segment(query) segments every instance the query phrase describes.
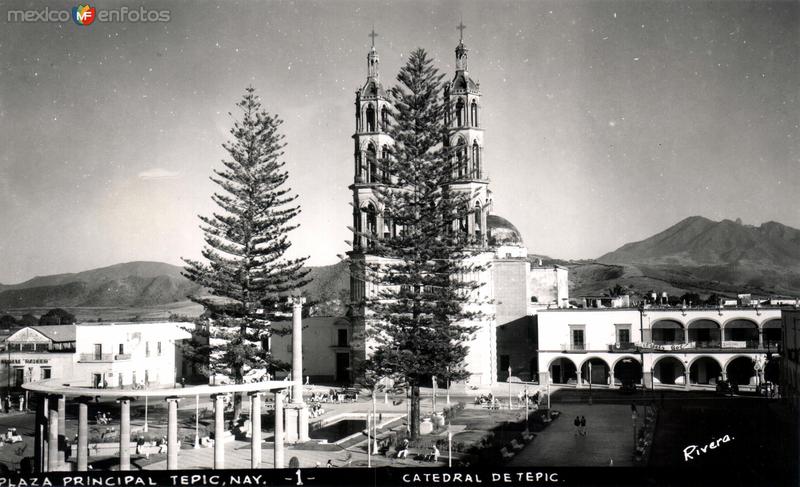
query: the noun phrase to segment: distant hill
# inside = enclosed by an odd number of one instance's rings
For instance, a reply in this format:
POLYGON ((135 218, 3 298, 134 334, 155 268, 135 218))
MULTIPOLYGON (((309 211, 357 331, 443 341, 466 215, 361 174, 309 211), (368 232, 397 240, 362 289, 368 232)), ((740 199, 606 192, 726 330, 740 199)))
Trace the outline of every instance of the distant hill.
POLYGON ((728 293, 748 292, 761 295, 800 295, 800 230, 772 221, 758 226, 744 225, 739 221, 724 220, 719 222, 695 215, 685 219, 663 231, 644 240, 627 244, 590 262, 572 266, 571 280, 576 294, 590 294, 607 289, 615 284, 642 291, 651 289, 673 293, 683 292, 728 293))
POLYGON ((155 306, 185 300, 186 296, 196 292, 201 288, 180 275, 181 267, 159 262, 129 262, 77 273, 39 276, 19 284, 0 286, 0 308, 103 306, 155 306))

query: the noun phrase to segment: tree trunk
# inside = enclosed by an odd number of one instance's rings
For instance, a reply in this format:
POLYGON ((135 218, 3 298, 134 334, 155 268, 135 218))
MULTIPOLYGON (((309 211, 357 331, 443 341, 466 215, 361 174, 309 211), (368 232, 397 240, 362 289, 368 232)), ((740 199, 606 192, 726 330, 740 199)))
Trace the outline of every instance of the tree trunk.
POLYGON ((419 435, 420 415, 420 390, 418 385, 413 385, 411 391, 411 420, 410 429, 411 439, 414 440, 418 439, 419 435))
POLYGON ((242 404, 242 392, 235 392, 233 395, 233 417, 234 423, 238 423, 239 419, 241 418, 242 404))

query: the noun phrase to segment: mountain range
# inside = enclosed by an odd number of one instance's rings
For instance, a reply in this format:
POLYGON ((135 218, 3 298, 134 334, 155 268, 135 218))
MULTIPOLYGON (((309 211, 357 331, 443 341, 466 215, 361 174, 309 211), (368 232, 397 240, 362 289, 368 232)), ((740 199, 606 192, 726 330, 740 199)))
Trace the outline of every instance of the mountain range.
MULTIPOLYGON (((725 220, 717 222, 697 215, 686 219, 643 241, 629 243, 594 260, 566 261, 543 257, 545 263, 565 265, 570 269, 570 293, 572 297, 601 294, 618 285, 632 292, 665 291, 672 295, 688 292, 703 294, 735 294, 745 292, 761 295, 800 295, 800 230, 772 221, 759 226, 745 225, 738 221, 725 220)), ((14 285, 0 285, 0 309, 60 307, 149 307, 184 301, 186 296, 202 292, 201 288, 181 275, 181 267, 159 262, 130 262, 77 273, 42 276, 14 285)), ((313 281, 303 289, 310 301, 318 302, 324 313, 340 313, 348 295, 349 277, 346 261, 334 264, 309 268, 313 281)))

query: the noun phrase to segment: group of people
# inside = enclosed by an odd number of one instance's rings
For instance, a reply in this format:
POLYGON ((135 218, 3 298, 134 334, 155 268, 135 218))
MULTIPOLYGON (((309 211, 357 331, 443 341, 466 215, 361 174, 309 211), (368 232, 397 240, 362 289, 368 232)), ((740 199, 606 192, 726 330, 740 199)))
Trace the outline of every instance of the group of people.
POLYGON ((99 424, 106 425, 110 423, 111 419, 110 415, 104 412, 97 412, 96 415, 95 420, 96 418, 96 423, 99 424))
MULTIPOLYGON (((15 402, 10 394, 6 394, 3 398, 2 402, 3 412, 11 412, 15 410, 15 402)), ((25 407, 25 395, 19 395, 16 402, 19 411, 24 411, 25 407)))
POLYGON ((324 409, 320 403, 311 403, 310 407, 309 408, 309 415, 311 418, 315 418, 325 413, 324 409))
POLYGON ((586 420, 584 416, 576 416, 576 417, 573 423, 575 427, 575 436, 587 436, 586 425, 586 420))
POLYGON ((490 405, 495 403, 496 399, 490 391, 488 394, 481 394, 475 398, 474 404, 479 405, 485 405, 490 404, 490 405))
MULTIPOLYGON (((429 453, 422 455, 422 461, 427 461, 438 462, 439 458, 441 454, 437 444, 435 442, 431 447, 429 453)), ((410 443, 407 438, 403 440, 403 446, 398 450, 397 455, 397 459, 408 458, 409 448, 410 443)))

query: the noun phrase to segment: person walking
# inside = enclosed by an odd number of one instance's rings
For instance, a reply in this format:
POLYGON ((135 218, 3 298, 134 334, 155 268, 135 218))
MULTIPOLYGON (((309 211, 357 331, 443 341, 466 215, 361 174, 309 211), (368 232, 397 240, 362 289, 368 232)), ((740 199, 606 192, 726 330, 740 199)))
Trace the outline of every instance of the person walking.
POLYGON ((577 415, 573 423, 575 428, 575 431, 574 436, 578 436, 581 433, 580 428, 580 417, 578 416, 577 415))
POLYGON ((586 436, 587 435, 586 426, 586 420, 584 416, 581 416, 580 421, 580 428, 582 436, 586 436))

